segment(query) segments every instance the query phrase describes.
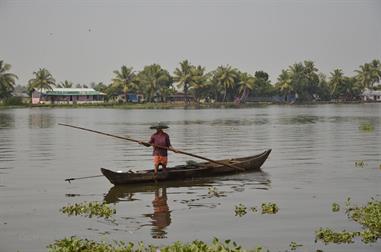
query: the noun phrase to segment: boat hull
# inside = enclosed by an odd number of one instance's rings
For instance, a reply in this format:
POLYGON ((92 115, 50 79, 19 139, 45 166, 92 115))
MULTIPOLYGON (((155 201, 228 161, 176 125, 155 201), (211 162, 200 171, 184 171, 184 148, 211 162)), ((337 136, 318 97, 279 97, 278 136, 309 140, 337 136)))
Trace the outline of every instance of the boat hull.
POLYGON ((204 162, 187 165, 180 165, 170 168, 168 168, 166 172, 160 171, 155 177, 153 169, 134 172, 115 172, 104 168, 100 168, 102 173, 112 184, 117 185, 143 183, 149 183, 158 181, 179 180, 190 179, 200 177, 205 177, 223 175, 234 173, 254 171, 259 171, 261 167, 268 157, 271 152, 271 148, 259 154, 252 156, 240 158, 219 160, 220 163, 225 163, 230 166, 226 166, 209 162, 204 162), (234 169, 232 166, 238 167, 243 169, 234 169))

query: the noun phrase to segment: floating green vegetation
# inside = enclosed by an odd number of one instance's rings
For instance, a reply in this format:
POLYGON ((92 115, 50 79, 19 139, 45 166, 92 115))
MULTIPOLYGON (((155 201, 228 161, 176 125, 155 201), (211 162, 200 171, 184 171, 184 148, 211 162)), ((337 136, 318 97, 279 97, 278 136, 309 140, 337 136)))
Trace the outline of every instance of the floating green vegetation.
POLYGON ((381 236, 381 201, 377 201, 373 199, 364 206, 360 207, 350 205, 350 200, 348 197, 347 202, 347 209, 346 211, 348 218, 357 222, 362 225, 363 229, 362 231, 350 232, 346 231, 336 232, 328 228, 321 228, 315 232, 316 236, 316 240, 322 240, 325 244, 332 243, 352 243, 355 237, 361 237, 361 240, 365 243, 376 242, 381 236))
POLYGON ((359 160, 355 161, 355 167, 360 168, 364 168, 366 166, 366 162, 363 160, 359 160))
POLYGON ((332 230, 328 228, 321 228, 315 232, 316 236, 316 240, 322 240, 325 244, 332 243, 340 244, 343 243, 353 243, 353 238, 357 236, 358 236, 358 232, 346 232, 348 231, 335 232, 332 230))
POLYGON ((377 201, 373 199, 369 202, 368 202, 366 206, 360 207, 353 207, 348 209, 347 212, 349 218, 357 222, 363 226, 364 230, 361 234, 362 240, 366 243, 370 242, 374 242, 381 237, 381 201, 377 201))
MULTIPOLYGON (((261 207, 262 209, 262 214, 274 214, 278 212, 279 210, 278 206, 275 203, 269 202, 265 203, 262 203, 261 207)), ((240 203, 241 204, 236 205, 235 208, 235 215, 241 217, 247 213, 247 211, 248 207, 240 203)), ((258 210, 256 206, 251 207, 249 209, 254 213, 258 212, 258 210)))
POLYGON ((302 244, 298 244, 294 241, 292 241, 289 246, 292 251, 296 250, 298 247, 302 247, 303 245, 302 244))
POLYGON ((255 213, 259 210, 256 209, 258 208, 254 206, 255 207, 250 207, 250 210, 254 213, 255 213))
POLYGON ((337 212, 340 211, 340 205, 337 203, 333 203, 332 206, 332 210, 333 212, 337 212))
POLYGON ((244 205, 240 203, 241 204, 236 205, 235 208, 235 216, 237 216, 241 217, 247 213, 247 207, 244 205))
MULTIPOLYGON (((246 252, 246 250, 236 243, 230 240, 220 241, 216 238, 215 238, 210 245, 202 241, 196 240, 189 243, 176 242, 167 246, 161 247, 150 245, 146 245, 142 242, 135 244, 131 242, 127 243, 121 241, 110 244, 103 241, 99 242, 86 239, 82 239, 74 236, 72 237, 58 240, 48 246, 49 252, 154 252, 158 251, 163 252, 174 252, 178 251, 197 252, 246 252)), ((257 247, 253 252, 264 252, 263 247, 257 247)))
POLYGON ((261 207, 262 209, 262 214, 276 214, 279 210, 278 205, 277 207, 276 203, 269 202, 267 203, 262 203, 261 207))
POLYGON ((91 218, 94 216, 108 218, 112 216, 112 215, 116 213, 116 209, 110 208, 108 204, 94 201, 95 202, 90 202, 76 203, 72 205, 68 205, 61 208, 60 211, 61 212, 68 215, 69 216, 75 215, 79 215, 91 218))
POLYGON ((217 191, 219 190, 215 187, 209 187, 208 190, 208 195, 212 197, 220 197, 225 196, 223 192, 217 191))
POLYGON ((359 129, 363 131, 370 132, 374 131, 374 126, 369 122, 364 122, 360 124, 359 129))

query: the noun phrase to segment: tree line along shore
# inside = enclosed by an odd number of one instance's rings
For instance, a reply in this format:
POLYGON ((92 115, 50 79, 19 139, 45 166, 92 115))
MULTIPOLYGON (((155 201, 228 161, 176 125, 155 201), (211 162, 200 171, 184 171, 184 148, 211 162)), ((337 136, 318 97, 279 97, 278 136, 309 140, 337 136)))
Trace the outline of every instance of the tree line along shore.
MULTIPOLYGON (((328 75, 320 72, 313 61, 305 61, 296 63, 281 71, 275 82, 271 82, 269 76, 265 71, 259 70, 252 73, 244 72, 230 65, 222 65, 209 72, 202 65, 193 65, 187 60, 182 60, 172 74, 158 64, 147 65, 141 71, 136 71, 131 67, 123 65, 120 69, 113 71, 109 83, 74 84, 68 80, 58 82, 46 68, 41 68, 34 72, 31 79, 24 85, 16 84, 18 78, 17 74, 11 72, 11 65, 0 59, 0 100, 2 105, 22 105, 24 101, 18 94, 30 95, 35 90, 50 90, 54 88, 91 88, 105 94, 105 103, 93 106, 113 106, 117 103, 128 103, 128 94, 134 93, 143 96, 142 102, 147 105, 135 104, 134 107, 157 107, 157 104, 170 103, 170 97, 181 90, 184 104, 239 104, 255 102, 303 103, 318 102, 352 102, 361 101, 361 96, 365 90, 381 90, 380 80, 381 76, 381 60, 375 59, 358 67, 352 76, 345 76, 342 69, 334 69, 328 75)), ((162 107, 177 107, 173 104, 162 107)))

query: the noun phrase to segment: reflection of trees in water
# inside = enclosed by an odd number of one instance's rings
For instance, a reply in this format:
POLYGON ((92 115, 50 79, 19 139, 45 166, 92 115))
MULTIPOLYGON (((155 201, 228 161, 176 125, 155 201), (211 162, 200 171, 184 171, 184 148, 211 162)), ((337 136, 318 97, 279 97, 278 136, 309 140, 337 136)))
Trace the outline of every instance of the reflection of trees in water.
POLYGON ((12 114, 8 113, 0 113, 0 129, 7 128, 14 128, 15 126, 15 118, 13 112, 12 114))
POLYGON ((55 124, 55 120, 53 116, 49 113, 45 113, 41 112, 42 113, 33 113, 29 114, 29 127, 32 128, 50 128, 55 124))
MULTIPOLYGON (((7 173, 3 171, 14 168, 12 162, 16 160, 16 147, 14 142, 15 140, 14 135, 7 129, 15 128, 15 117, 13 113, 5 113, 1 112, 0 115, 0 174, 7 173)), ((0 177, 0 184, 3 182, 0 177)), ((11 131, 14 132, 16 131, 11 131)))
POLYGON ((29 128, 34 129, 30 135, 30 141, 31 143, 29 155, 31 160, 40 161, 53 161, 56 154, 54 150, 56 146, 54 142, 53 143, 54 137, 54 133, 50 129, 54 127, 55 123, 55 119, 54 118, 49 111, 41 110, 34 112, 34 111, 29 114, 28 120, 29 124, 29 128))

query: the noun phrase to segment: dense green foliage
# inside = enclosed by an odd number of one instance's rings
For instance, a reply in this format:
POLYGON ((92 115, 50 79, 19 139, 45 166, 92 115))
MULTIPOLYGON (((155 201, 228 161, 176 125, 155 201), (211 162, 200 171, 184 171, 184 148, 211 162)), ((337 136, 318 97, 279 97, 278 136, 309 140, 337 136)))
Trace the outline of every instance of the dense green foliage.
POLYGON ((73 236, 65 239, 56 241, 52 244, 48 246, 49 252, 154 252, 158 251, 163 252, 230 252, 242 252, 251 251, 255 252, 266 251, 259 247, 253 250, 246 250, 234 242, 227 240, 223 242, 215 238, 210 245, 202 241, 196 240, 188 243, 176 242, 170 245, 161 247, 150 245, 146 245, 142 242, 135 244, 133 243, 115 242, 111 244, 104 242, 98 242, 86 239, 81 239, 73 236))
POLYGON ((330 243, 353 243, 355 237, 360 237, 364 243, 376 242, 381 236, 381 201, 372 200, 364 206, 351 206, 351 204, 347 204, 347 209, 346 211, 348 218, 362 225, 363 229, 362 231, 346 231, 336 232, 328 228, 321 228, 316 231, 316 240, 320 240, 327 244, 330 243))
POLYGON ((106 203, 92 202, 85 202, 81 203, 77 203, 70 205, 65 206, 60 209, 61 212, 67 214, 68 216, 75 215, 79 215, 91 218, 92 217, 94 216, 108 218, 112 216, 112 215, 116 213, 116 210, 112 208, 107 204, 106 203))
POLYGON ((33 73, 36 76, 28 81, 28 90, 36 89, 39 90, 45 89, 49 90, 53 89, 51 88, 56 85, 56 82, 52 75, 48 70, 44 68, 40 68, 39 70, 33 73))
MULTIPOLYGON (((107 94, 107 101, 121 101, 120 97, 126 103, 128 93, 137 93, 143 95, 145 102, 166 102, 171 101, 170 96, 176 92, 176 88, 184 92, 187 101, 191 99, 197 102, 203 101, 230 102, 242 103, 248 101, 267 101, 290 102, 299 101, 303 102, 318 101, 351 101, 360 99, 360 94, 366 89, 381 89, 380 81, 381 77, 381 61, 376 59, 368 63, 360 65, 353 76, 345 76, 342 69, 335 69, 327 76, 316 67, 313 61, 298 62, 282 70, 275 83, 271 83, 270 77, 265 71, 259 70, 251 73, 242 71, 230 65, 222 65, 207 73, 205 67, 193 65, 187 60, 183 60, 175 70, 172 75, 158 64, 147 65, 140 71, 134 71, 132 67, 122 66, 119 70, 115 70, 109 84, 102 83, 85 85, 78 84, 74 87, 90 87, 107 94)), ((56 84, 54 78, 47 69, 43 68, 33 73, 35 77, 28 81, 28 92, 34 88, 39 89, 49 89, 56 84)), ((11 66, 0 61, 0 99, 9 96, 13 89, 17 76, 7 72, 11 66)), ((67 88, 73 86, 72 82, 65 80, 57 86, 67 88)))
POLYGON ((6 64, 3 60, 0 60, 0 100, 6 99, 9 98, 14 90, 15 86, 15 82, 18 77, 14 74, 9 72, 10 68, 11 70, 11 66, 10 64, 6 64))

